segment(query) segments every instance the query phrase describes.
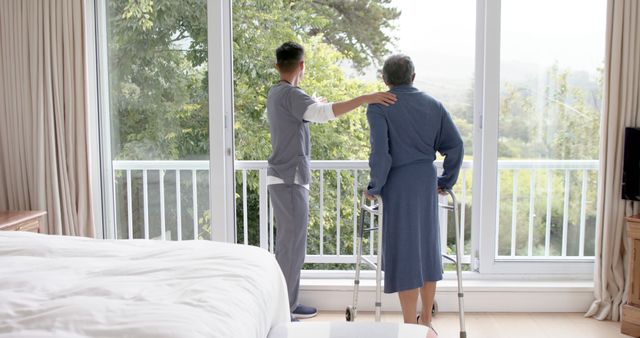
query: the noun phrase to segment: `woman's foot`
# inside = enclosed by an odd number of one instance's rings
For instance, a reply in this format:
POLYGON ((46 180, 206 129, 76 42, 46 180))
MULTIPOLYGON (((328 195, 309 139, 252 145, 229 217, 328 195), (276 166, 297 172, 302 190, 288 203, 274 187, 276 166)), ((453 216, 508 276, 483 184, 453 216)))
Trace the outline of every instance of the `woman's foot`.
POLYGON ((435 330, 434 330, 431 326, 427 335, 427 338, 438 338, 439 336, 435 330))
POLYGON ((438 337, 438 333, 437 332, 433 327, 431 323, 427 323, 421 320, 421 316, 419 314, 416 319, 418 325, 422 325, 426 326, 430 328, 427 338, 436 338, 438 337))

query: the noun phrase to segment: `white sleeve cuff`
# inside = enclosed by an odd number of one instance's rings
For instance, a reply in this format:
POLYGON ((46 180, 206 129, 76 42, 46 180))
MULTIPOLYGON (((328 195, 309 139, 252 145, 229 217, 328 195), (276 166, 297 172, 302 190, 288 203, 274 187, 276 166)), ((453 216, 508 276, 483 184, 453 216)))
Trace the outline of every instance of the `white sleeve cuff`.
POLYGON ((310 122, 323 123, 336 119, 335 115, 332 108, 332 103, 317 102, 308 106, 303 116, 303 119, 310 122))

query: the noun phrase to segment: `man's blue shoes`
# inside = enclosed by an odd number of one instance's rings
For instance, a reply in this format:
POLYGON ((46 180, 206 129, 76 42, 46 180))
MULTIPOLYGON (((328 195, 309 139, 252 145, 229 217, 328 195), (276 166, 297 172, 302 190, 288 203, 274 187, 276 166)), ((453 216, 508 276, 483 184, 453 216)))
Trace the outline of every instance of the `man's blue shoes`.
POLYGON ((292 312, 292 317, 296 319, 305 319, 315 317, 318 313, 317 309, 313 307, 302 305, 298 305, 296 309, 292 312))

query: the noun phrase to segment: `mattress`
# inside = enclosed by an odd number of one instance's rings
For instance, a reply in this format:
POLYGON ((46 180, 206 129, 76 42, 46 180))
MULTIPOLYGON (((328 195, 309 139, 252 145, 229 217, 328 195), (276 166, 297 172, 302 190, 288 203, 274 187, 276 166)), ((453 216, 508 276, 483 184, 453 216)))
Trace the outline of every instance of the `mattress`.
POLYGON ((261 248, 207 241, 192 241, 170 242, 135 240, 100 240, 19 232, 0 232, 0 337, 267 337, 276 327, 290 321, 287 291, 284 279, 273 255, 261 248))

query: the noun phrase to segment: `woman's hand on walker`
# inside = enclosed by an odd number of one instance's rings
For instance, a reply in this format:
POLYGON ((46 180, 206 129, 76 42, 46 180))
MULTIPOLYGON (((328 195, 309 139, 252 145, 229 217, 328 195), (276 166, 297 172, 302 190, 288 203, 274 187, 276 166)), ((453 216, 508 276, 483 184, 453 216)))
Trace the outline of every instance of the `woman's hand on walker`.
POLYGON ((443 196, 448 194, 447 190, 441 187, 440 188, 439 186, 437 190, 438 194, 443 195, 443 196))
POLYGON ((374 196, 369 194, 367 190, 365 190, 364 193, 365 197, 369 200, 374 200, 377 198, 374 196))

